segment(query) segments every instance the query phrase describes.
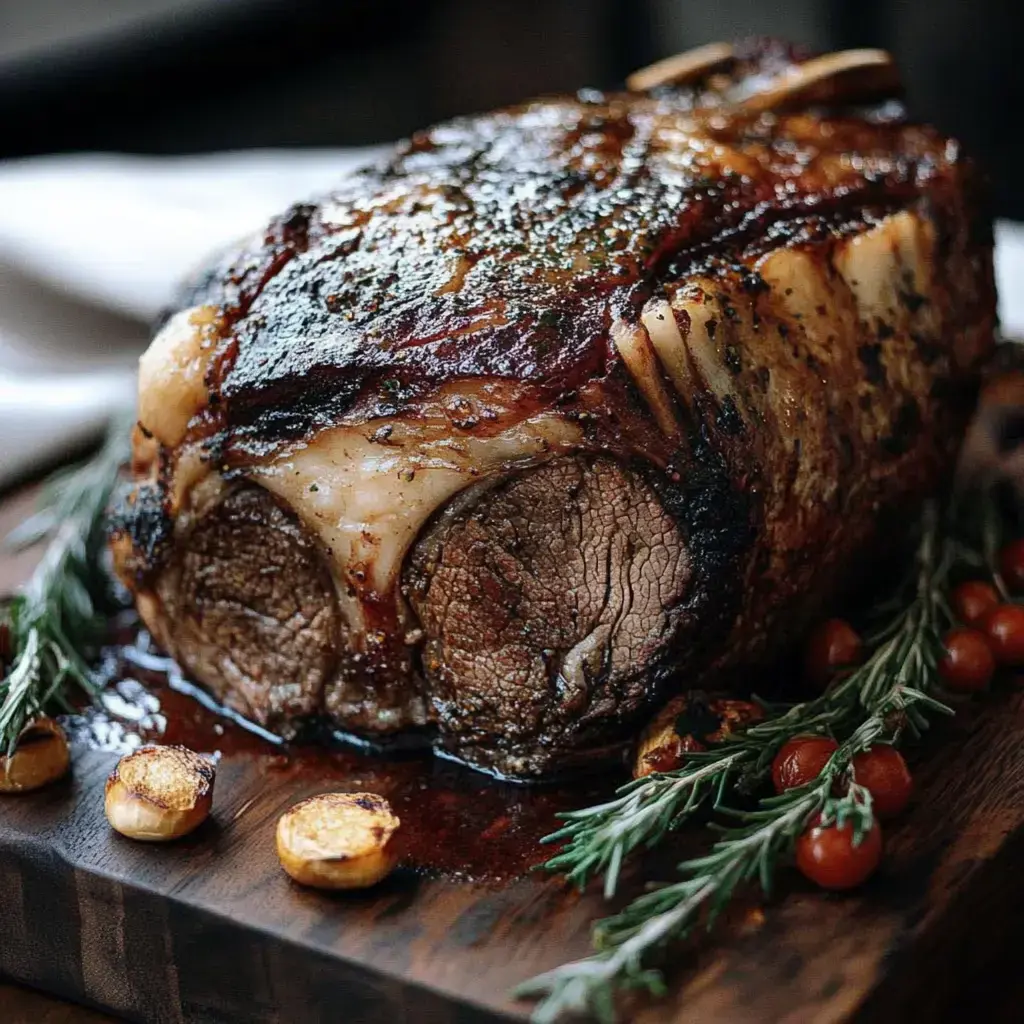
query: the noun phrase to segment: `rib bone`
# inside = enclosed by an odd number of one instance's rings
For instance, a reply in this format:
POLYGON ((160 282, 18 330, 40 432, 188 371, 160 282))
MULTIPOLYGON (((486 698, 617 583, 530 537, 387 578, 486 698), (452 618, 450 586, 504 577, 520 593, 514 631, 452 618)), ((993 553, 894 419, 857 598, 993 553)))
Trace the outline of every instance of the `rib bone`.
POLYGON ((732 45, 722 43, 710 43, 666 58, 632 73, 626 80, 627 89, 637 92, 648 91, 659 86, 669 84, 680 84, 694 80, 732 60, 734 53, 732 45))
POLYGON ((782 108, 797 103, 804 106, 816 103, 865 100, 896 92, 900 86, 898 71, 890 54, 878 49, 856 49, 824 55, 801 64, 772 79, 740 102, 742 108, 753 113, 782 108))

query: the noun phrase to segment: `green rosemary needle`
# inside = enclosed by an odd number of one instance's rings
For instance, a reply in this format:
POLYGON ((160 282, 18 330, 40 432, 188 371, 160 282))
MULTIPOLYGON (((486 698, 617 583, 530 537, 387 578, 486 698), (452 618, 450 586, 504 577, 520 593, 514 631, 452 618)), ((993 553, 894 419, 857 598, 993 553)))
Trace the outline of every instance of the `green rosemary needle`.
POLYGON ((100 637, 103 625, 98 602, 108 580, 100 564, 105 550, 104 513, 120 471, 129 454, 129 429, 124 416, 111 422, 105 442, 91 459, 56 474, 44 485, 40 510, 11 534, 7 542, 19 548, 46 539, 47 545, 39 565, 25 585, 0 605, 0 622, 5 628, 7 650, 3 653, 7 671, 0 680, 0 752, 11 754, 25 725, 39 714, 57 709, 70 710, 69 689, 76 686, 91 697, 96 691, 84 656, 100 637))
POLYGON ((545 870, 564 873, 569 881, 583 889, 589 879, 603 873, 605 899, 615 894, 622 864, 627 856, 640 846, 649 848, 658 844, 667 833, 689 817, 723 786, 752 755, 751 750, 721 747, 691 761, 684 768, 635 780, 620 788, 615 799, 599 805, 558 815, 567 824, 541 841, 548 843, 570 840, 565 848, 544 864, 545 870))

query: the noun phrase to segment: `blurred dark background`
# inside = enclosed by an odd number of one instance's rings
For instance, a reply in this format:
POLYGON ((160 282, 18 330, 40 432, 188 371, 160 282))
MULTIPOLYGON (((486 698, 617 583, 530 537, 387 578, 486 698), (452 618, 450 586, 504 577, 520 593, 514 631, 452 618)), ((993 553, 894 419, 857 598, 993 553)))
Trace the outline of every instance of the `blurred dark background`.
POLYGON ((1018 56, 1014 12, 1019 0, 665 0, 128 0, 0 0, 0 157, 83 149, 162 153, 288 145, 348 145, 388 140, 443 117, 583 84, 614 86, 630 70, 663 55, 708 41, 751 33, 776 34, 826 50, 871 44, 893 50, 904 69, 912 110, 962 138, 990 171, 999 214, 1024 219, 1024 193, 1015 182, 1024 144, 1013 123, 1024 102, 1024 58, 1018 56))

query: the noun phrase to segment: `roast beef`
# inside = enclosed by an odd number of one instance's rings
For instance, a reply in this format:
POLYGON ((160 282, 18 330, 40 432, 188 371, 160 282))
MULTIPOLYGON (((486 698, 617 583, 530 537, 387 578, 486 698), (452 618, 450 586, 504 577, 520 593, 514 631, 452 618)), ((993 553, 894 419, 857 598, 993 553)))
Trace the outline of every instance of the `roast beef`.
POLYGON ((618 757, 646 719, 679 687, 713 686, 785 647, 879 549, 879 542, 947 478, 994 334, 991 230, 972 167, 956 142, 907 120, 888 75, 831 74, 778 43, 730 47, 677 83, 613 95, 584 90, 424 130, 320 200, 295 206, 196 280, 142 358, 133 488, 119 512, 115 561, 155 639, 223 703, 286 737, 316 723, 369 738, 419 734, 449 756, 510 777, 541 776, 618 757))

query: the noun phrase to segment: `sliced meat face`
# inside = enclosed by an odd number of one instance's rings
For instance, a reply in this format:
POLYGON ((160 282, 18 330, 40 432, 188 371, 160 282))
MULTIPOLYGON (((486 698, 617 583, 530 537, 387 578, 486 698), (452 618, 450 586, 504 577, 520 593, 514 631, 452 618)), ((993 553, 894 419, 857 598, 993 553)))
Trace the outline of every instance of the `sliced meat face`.
POLYGON ((340 628, 333 584, 318 548, 294 515, 259 487, 245 485, 227 492, 193 521, 147 601, 159 604, 159 613, 145 616, 156 628, 158 641, 195 674, 227 706, 261 724, 288 734, 322 709, 325 683, 335 675, 340 628))
POLYGON ((593 740, 608 731, 608 723, 626 724, 650 701, 657 674, 677 632, 690 572, 687 549, 678 527, 653 490, 639 475, 606 458, 573 457, 556 460, 471 496, 441 516, 415 550, 403 589, 425 632, 422 659, 444 749, 463 760, 514 776, 550 773, 553 766, 594 758, 593 740))
POLYGON ((506 775, 541 775, 614 757, 675 683, 721 688, 783 650, 884 548, 891 523, 908 522, 950 474, 994 333, 991 233, 975 172, 954 141, 905 118, 899 103, 800 107, 800 98, 775 111, 737 101, 796 69, 803 57, 775 43, 754 43, 711 79, 640 93, 550 98, 424 130, 319 200, 294 206, 198 280, 142 361, 134 484, 115 543, 115 563, 158 640, 223 701, 287 735, 311 715, 370 738, 426 726, 449 755, 506 775))

